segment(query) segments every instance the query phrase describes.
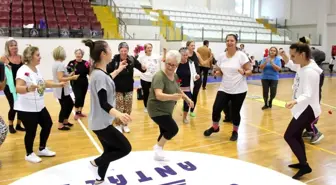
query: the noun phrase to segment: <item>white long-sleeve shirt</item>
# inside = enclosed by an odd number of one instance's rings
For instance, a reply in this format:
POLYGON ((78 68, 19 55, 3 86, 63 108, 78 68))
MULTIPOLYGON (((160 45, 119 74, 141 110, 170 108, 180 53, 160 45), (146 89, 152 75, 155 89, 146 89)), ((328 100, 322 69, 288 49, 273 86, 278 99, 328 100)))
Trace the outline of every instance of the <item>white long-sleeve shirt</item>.
POLYGON ((154 55, 149 56, 145 55, 140 56, 138 60, 139 60, 139 62, 147 68, 147 71, 145 73, 141 73, 140 78, 145 81, 148 82, 152 82, 153 77, 156 72, 160 71, 162 63, 161 65, 161 61, 163 59, 159 56, 152 54, 154 55))
MULTIPOLYGON (((319 117, 321 113, 321 109, 319 99, 319 90, 320 76, 322 69, 320 69, 314 61, 311 61, 308 65, 304 67, 296 66, 296 69, 295 67, 297 73, 294 81, 293 90, 293 97, 297 102, 297 103, 291 110, 293 116, 296 120, 302 114, 309 105, 312 107, 314 114, 315 118, 319 117)), ((294 64, 292 61, 290 63, 294 64)))

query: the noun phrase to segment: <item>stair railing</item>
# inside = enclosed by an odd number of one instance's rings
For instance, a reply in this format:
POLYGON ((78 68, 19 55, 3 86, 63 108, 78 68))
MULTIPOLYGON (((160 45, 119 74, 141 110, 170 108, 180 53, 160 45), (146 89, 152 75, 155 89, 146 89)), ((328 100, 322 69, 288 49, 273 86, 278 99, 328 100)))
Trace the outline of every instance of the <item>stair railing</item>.
POLYGON ((116 4, 113 0, 107 0, 108 2, 108 6, 111 8, 112 12, 114 15, 118 20, 118 28, 119 32, 123 37, 125 39, 133 39, 133 38, 127 31, 127 24, 123 21, 122 17, 123 17, 122 13, 116 4))

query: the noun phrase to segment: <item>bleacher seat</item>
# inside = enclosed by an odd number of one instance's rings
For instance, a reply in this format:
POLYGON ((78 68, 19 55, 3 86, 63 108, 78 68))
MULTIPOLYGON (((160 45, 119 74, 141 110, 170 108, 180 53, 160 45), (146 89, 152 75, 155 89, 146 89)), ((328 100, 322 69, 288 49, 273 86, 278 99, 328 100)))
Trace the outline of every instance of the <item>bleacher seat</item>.
MULTIPOLYGON (((271 30, 265 28, 264 25, 260 24, 254 19, 245 15, 238 14, 233 11, 224 10, 219 8, 215 10, 210 10, 205 7, 193 7, 167 7, 163 10, 163 14, 167 16, 172 21, 175 23, 175 27, 179 28, 183 28, 183 33, 195 39, 203 39, 207 38, 220 39, 225 38, 225 35, 229 33, 235 33, 239 34, 241 40, 253 40, 268 41, 272 38, 273 41, 283 41, 284 37, 274 34, 271 35, 271 30)), ((154 19, 155 15, 147 15, 141 6, 139 1, 114 0, 122 14, 121 19, 130 20, 130 23, 142 21, 155 21, 159 18, 154 19), (138 20, 132 22, 131 20, 138 20)))
MULTIPOLYGON (((92 28, 91 23, 95 23, 94 29, 101 31, 101 26, 96 17, 91 6, 90 1, 86 0, 0 0, 0 26, 4 31, 1 33, 8 34, 4 36, 13 36, 17 37, 24 36, 32 36, 26 34, 30 32, 31 27, 23 29, 23 26, 29 24, 35 24, 33 29, 39 29, 40 20, 45 20, 47 27, 49 33, 44 36, 50 36, 55 37, 64 36, 64 30, 67 29, 75 30, 77 34, 81 32, 81 29, 89 29, 88 34, 92 28), (8 32, 9 28, 12 28, 12 35, 8 32), (62 31, 58 30, 62 28, 62 31)), ((32 31, 36 34, 36 30, 32 31)), ((38 36, 43 35, 39 33, 38 36)))

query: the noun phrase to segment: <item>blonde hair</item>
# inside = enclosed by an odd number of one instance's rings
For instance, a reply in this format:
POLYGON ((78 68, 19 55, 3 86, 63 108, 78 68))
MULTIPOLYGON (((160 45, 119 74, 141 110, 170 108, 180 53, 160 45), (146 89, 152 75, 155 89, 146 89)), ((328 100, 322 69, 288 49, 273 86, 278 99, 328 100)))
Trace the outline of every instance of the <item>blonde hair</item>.
POLYGON ((153 46, 151 43, 148 43, 144 45, 145 53, 147 53, 146 50, 148 46, 154 47, 153 46))
POLYGON ((53 57, 55 61, 64 61, 66 58, 66 53, 63 47, 60 46, 56 47, 53 51, 53 57))
POLYGON ((31 63, 31 62, 33 58, 34 53, 39 50, 38 47, 33 46, 29 46, 24 50, 23 55, 23 62, 24 64, 28 64, 31 63))
POLYGON ((11 40, 6 41, 5 46, 5 56, 10 56, 9 46, 14 42, 17 46, 17 41, 13 39, 9 39, 11 40))

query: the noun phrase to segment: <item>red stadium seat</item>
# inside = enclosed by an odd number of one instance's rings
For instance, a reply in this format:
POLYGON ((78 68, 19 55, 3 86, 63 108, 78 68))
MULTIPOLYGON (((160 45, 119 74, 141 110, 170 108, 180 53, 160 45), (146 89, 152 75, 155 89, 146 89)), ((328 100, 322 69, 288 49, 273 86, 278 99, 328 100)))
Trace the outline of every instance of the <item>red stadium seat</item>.
POLYGON ((85 15, 85 14, 84 10, 80 9, 76 9, 76 15, 85 15))
POLYGON ((64 7, 67 8, 73 8, 73 6, 71 2, 64 2, 64 7))
POLYGON ((67 21, 67 17, 64 15, 57 15, 56 18, 58 21, 58 22, 62 21, 64 21, 62 22, 67 21))
POLYGON ((11 2, 8 0, 1 0, 0 2, 0 6, 5 6, 3 5, 7 6, 5 5, 9 6, 11 2))
POLYGON ((55 16, 48 16, 50 17, 46 17, 47 21, 50 22, 48 21, 55 22, 57 21, 55 16))
POLYGON ((71 23, 70 28, 71 29, 77 30, 81 28, 80 24, 78 23, 71 23))
POLYGON ((83 7, 82 3, 74 2, 73 5, 74 8, 83 8, 83 7))
POLYGON ((16 5, 17 6, 22 6, 22 1, 20 0, 13 0, 12 2, 12 6, 16 5))
POLYGON ((48 28, 51 29, 58 29, 58 25, 56 21, 48 21, 47 24, 48 28))
POLYGON ((43 7, 43 2, 41 1, 34 1, 34 7, 43 7))
POLYGON ((10 15, 9 12, 0 12, 0 19, 3 20, 9 20, 10 19, 10 15))
POLYGON ((98 21, 97 23, 92 23, 91 26, 92 24, 92 29, 95 30, 101 30, 101 25, 98 21))
POLYGON ((65 14, 64 9, 63 7, 55 7, 55 10, 56 14, 65 14))
POLYGON ((74 23, 78 22, 78 19, 76 15, 68 15, 68 21, 72 23, 74 23))
POLYGON ((22 15, 14 15, 16 14, 13 15, 12 13, 11 20, 22 20, 22 15))
POLYGON ((11 9, 9 4, 7 5, 1 5, 0 7, 0 11, 3 12, 10 12, 11 9))
POLYGON ((55 8, 64 8, 63 3, 59 2, 55 2, 54 5, 55 8))
POLYGON ((2 28, 6 28, 10 27, 9 20, 0 20, 0 27, 2 28))
POLYGON ((12 20, 11 23, 11 27, 14 28, 22 28, 22 20, 18 21, 19 20, 12 20))
POLYGON ((69 29, 69 23, 66 21, 58 21, 58 25, 60 29, 69 29))

